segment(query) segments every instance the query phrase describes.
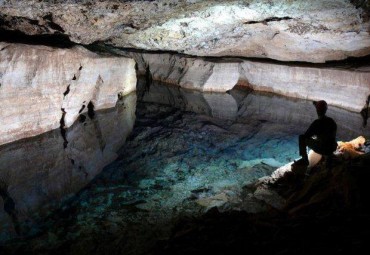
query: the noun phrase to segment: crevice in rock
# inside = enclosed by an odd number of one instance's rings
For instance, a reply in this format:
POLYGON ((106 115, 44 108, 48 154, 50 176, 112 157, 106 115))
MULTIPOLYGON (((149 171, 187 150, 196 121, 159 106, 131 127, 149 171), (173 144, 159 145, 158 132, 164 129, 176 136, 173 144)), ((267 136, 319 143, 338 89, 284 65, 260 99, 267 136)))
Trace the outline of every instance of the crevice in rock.
MULTIPOLYGON (((88 45, 83 46, 91 51, 102 54, 113 56, 122 56, 132 58, 136 58, 129 54, 135 53, 144 54, 170 54, 175 56, 187 58, 192 59, 198 59, 207 61, 211 62, 228 61, 241 61, 246 60, 254 62, 264 63, 271 64, 276 64, 289 66, 308 67, 314 67, 323 68, 327 67, 350 68, 355 68, 363 66, 368 66, 370 59, 370 55, 359 57, 348 57, 347 59, 339 60, 334 60, 328 61, 324 63, 314 63, 299 61, 282 61, 274 59, 267 58, 249 57, 241 57, 225 55, 221 56, 198 56, 190 54, 181 53, 176 51, 164 50, 149 50, 139 49, 124 47, 116 47, 100 41, 96 41, 88 45)), ((276 33, 271 36, 278 36, 276 33)))
MULTIPOLYGON (((118 100, 121 100, 119 101, 123 100, 124 96, 125 95, 121 92, 120 92, 116 95, 118 96, 118 100)), ((138 87, 137 84, 136 87, 138 87)))
MULTIPOLYGON (((0 50, 1 51, 2 51, 9 47, 9 45, 5 45, 7 46, 2 47, 0 50)), ((1 31, 1 30, 0 29, 0 31, 1 31)))
POLYGON ((367 125, 367 121, 369 117, 369 109, 370 99, 370 95, 368 95, 367 99, 364 106, 361 111, 360 113, 363 119, 363 127, 366 127, 367 125))
POLYGON ((93 105, 92 101, 90 101, 87 107, 88 109, 88 115, 90 119, 93 119, 95 117, 94 104, 93 105))
POLYGON ((2 180, 0 180, 0 195, 2 198, 4 202, 4 211, 9 215, 11 219, 15 230, 17 235, 21 235, 21 231, 19 222, 17 214, 15 207, 15 203, 11 196, 9 194, 7 184, 2 180))
POLYGON ((66 149, 68 144, 68 141, 66 137, 65 119, 66 112, 64 108, 61 108, 62 114, 62 116, 60 120, 60 128, 62 137, 64 141, 63 147, 65 148, 63 149, 66 149))
POLYGON ((276 36, 280 34, 280 32, 275 32, 273 36, 272 36, 270 40, 273 40, 276 36))
POLYGON ((286 16, 284 17, 270 17, 266 19, 259 21, 249 21, 242 23, 245 24, 256 24, 261 23, 265 25, 270 22, 274 22, 286 20, 292 20, 293 18, 286 16))
POLYGON ((81 114, 81 113, 86 107, 84 103, 79 111, 79 114, 81 114))
POLYGON ((142 95, 143 97, 145 93, 148 92, 153 81, 153 76, 150 70, 150 66, 148 65, 146 66, 145 77, 145 85, 144 94, 142 95))
POLYGON ((70 90, 70 83, 67 87, 66 91, 64 93, 63 92, 64 98, 69 94, 70 90))
POLYGON ((86 116, 84 114, 80 114, 82 115, 79 115, 79 121, 80 123, 84 123, 86 120, 86 116))
POLYGON ((31 45, 42 45, 61 48, 70 48, 77 44, 72 42, 67 35, 63 34, 54 34, 32 35, 28 35, 22 32, 15 30, 7 30, 0 27, 0 41, 12 43, 19 43, 31 45))
POLYGON ((77 79, 75 74, 72 79, 72 80, 76 80, 77 79))

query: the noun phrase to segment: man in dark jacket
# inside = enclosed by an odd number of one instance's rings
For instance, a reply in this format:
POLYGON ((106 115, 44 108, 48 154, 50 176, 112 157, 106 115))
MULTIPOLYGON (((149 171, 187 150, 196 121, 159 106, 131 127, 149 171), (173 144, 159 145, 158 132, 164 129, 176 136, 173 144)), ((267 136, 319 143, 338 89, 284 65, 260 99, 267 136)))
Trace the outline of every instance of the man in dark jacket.
POLYGON ((322 155, 331 156, 337 147, 336 136, 337 126, 335 121, 331 118, 326 116, 327 107, 327 103, 322 100, 320 101, 314 101, 313 104, 315 105, 318 117, 310 126, 304 134, 299 136, 299 153, 302 158, 296 162, 298 164, 308 166, 309 164, 306 147, 310 148, 317 153, 322 155))

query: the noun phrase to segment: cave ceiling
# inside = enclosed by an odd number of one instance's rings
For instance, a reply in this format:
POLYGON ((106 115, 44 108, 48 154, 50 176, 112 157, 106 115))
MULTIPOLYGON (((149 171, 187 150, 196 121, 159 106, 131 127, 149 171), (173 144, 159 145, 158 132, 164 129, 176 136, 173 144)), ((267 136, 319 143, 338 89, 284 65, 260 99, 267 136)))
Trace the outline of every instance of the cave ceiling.
POLYGON ((283 61, 298 61, 318 63, 334 60, 342 60, 351 57, 362 57, 370 54, 370 38, 369 1, 331 0, 268 0, 226 1, 202 1, 192 0, 164 1, 34 1, 0 1, 0 28, 2 33, 13 31, 32 36, 48 35, 53 36, 64 36, 74 43, 85 45, 99 44, 121 48, 137 49, 151 51, 167 51, 199 56, 231 56, 273 59, 283 61))

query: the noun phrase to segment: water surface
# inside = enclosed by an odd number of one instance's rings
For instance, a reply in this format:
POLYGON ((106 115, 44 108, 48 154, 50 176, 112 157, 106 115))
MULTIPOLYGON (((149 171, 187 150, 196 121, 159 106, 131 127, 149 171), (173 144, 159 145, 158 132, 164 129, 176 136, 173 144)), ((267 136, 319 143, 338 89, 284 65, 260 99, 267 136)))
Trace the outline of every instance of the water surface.
MULTIPOLYGON (((167 238, 170 234, 172 226, 183 217, 197 217, 216 205, 221 210, 238 210, 257 211, 261 208, 250 208, 243 202, 244 186, 264 176, 271 174, 274 170, 298 157, 297 138, 316 117, 312 101, 294 100, 268 94, 259 94, 248 91, 233 90, 228 93, 203 93, 183 90, 154 82, 148 90, 139 90, 139 102, 136 108, 136 122, 132 133, 122 146, 134 118, 132 114, 133 104, 124 103, 132 110, 117 116, 118 109, 102 113, 99 128, 91 121, 76 124, 76 130, 82 129, 83 133, 67 132, 68 146, 63 148, 63 141, 58 131, 30 140, 21 141, 1 148, 1 169, 13 169, 15 164, 19 170, 6 177, 14 183, 5 187, 15 203, 15 214, 21 215, 22 203, 30 207, 42 203, 48 204, 56 199, 63 202, 61 208, 42 214, 28 229, 22 228, 24 238, 5 245, 7 251, 52 251, 56 253, 103 253, 107 249, 113 252, 128 254, 139 254, 149 251, 156 241, 167 238), (20 182, 15 176, 22 176, 21 171, 32 171, 31 178, 25 176, 20 182), (35 155, 25 156, 25 148, 35 146, 31 151, 40 151, 35 155), (10 158, 15 158, 14 162, 25 162, 24 164, 8 163, 10 158), (21 184, 31 188, 21 189, 21 184), (109 139, 102 139, 107 132, 109 139)), ((327 113, 338 122, 338 139, 348 140, 365 133, 360 115, 331 107, 327 113)), ((11 229, 14 224, 8 212, 2 212, 2 225, 11 229)), ((9 232, 3 231, 3 240, 10 236, 9 232)), ((31 212, 27 219, 36 219, 31 212)))

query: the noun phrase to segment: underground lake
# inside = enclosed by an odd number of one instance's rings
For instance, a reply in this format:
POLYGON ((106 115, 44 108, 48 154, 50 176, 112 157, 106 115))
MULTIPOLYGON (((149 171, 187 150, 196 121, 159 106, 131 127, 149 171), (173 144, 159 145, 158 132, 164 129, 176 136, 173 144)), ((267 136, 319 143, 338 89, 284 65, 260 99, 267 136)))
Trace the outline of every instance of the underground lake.
POLYGON ((367 250, 370 231, 370 0, 51 0, 0 0, 0 255, 34 254, 39 255, 224 255, 245 254, 274 255, 361 254, 367 250))
MULTIPOLYGON (((315 118, 315 111, 311 101, 294 99, 267 93, 259 93, 244 89, 237 88, 224 93, 207 93, 188 90, 154 81, 148 86, 139 78, 137 91, 119 99, 115 108, 99 111, 81 113, 75 124, 64 131, 57 129, 35 137, 0 146, 0 185, 5 210, 1 217, 1 247, 8 253, 30 252, 41 254, 51 252, 59 254, 77 254, 81 251, 103 254, 107 244, 113 252, 118 250, 124 254, 147 254, 158 241, 169 238, 174 227, 184 218, 199 218, 213 208, 221 212, 234 211, 244 211, 250 213, 264 212, 266 207, 251 197, 246 187, 259 179, 270 175, 277 169, 298 158, 298 137, 315 118)), ((331 106, 327 113, 338 122, 338 140, 349 140, 365 133, 362 115, 331 106)))

